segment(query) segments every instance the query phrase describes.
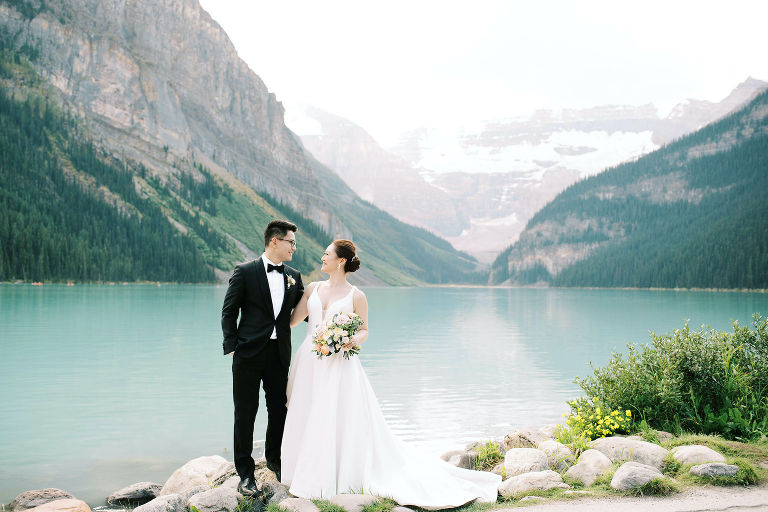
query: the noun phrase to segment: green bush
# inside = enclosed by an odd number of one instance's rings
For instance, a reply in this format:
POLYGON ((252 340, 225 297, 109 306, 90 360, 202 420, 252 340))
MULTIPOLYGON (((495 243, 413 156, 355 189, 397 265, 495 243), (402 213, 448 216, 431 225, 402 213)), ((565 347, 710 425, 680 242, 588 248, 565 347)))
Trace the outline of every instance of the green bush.
POLYGON ((752 329, 733 322, 733 332, 722 332, 703 327, 693 332, 688 325, 667 335, 651 334, 652 344, 639 347, 629 344, 627 356, 615 352, 606 367, 593 368, 594 375, 577 381, 590 400, 596 400, 609 409, 630 409, 635 420, 643 419, 656 428, 680 433, 683 430, 701 433, 717 433, 728 439, 748 440, 763 437, 768 431, 768 320, 757 314, 753 317, 752 329))

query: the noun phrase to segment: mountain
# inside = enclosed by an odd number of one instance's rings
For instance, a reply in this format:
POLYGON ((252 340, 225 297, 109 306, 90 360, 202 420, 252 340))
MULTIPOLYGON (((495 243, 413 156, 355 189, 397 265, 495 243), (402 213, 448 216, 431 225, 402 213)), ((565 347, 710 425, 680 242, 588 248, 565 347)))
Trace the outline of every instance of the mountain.
POLYGON ((688 100, 678 105, 663 119, 654 105, 606 105, 583 109, 540 110, 521 118, 488 120, 472 126, 421 128, 406 132, 394 147, 383 149, 361 126, 313 107, 291 105, 288 110, 288 123, 301 137, 304 144, 320 161, 338 172, 357 193, 401 220, 424 227, 445 238, 457 248, 489 263, 506 247, 516 240, 530 218, 561 191, 579 179, 657 149, 662 144, 695 130, 746 103, 768 84, 751 78, 737 86, 731 94, 720 102, 688 100))
MULTIPOLYGON (((0 37, 3 55, 2 86, 5 100, 41 113, 28 118, 48 139, 26 138, 13 157, 21 161, 41 151, 49 164, 40 180, 57 183, 38 198, 30 195, 29 215, 51 222, 55 216, 41 203, 55 196, 60 179, 74 185, 80 192, 109 206, 128 224, 142 223, 144 218, 162 216, 177 232, 173 235, 195 245, 189 257, 199 259, 194 273, 112 272, 104 261, 99 272, 36 274, 38 279, 102 280, 133 279, 208 281, 212 272, 223 280, 234 263, 261 253, 263 225, 273 216, 293 218, 301 229, 295 263, 305 273, 316 271, 323 248, 334 237, 350 238, 359 244, 364 270, 355 279, 367 283, 408 284, 476 279, 474 259, 427 231, 404 224, 356 195, 334 172, 318 162, 284 123, 284 108, 257 75, 241 60, 222 28, 193 0, 0 0, 0 37), (79 151, 91 154, 84 163, 72 153, 75 141, 85 144, 79 151), (201 263, 209 274, 202 278, 201 263)), ((83 254, 107 260, 94 235, 80 239, 80 222, 62 224, 61 243, 78 240, 83 254)), ((4 249, 16 259, 12 266, 6 258, 0 280, 24 278, 33 262, 33 248, 20 260, 10 238, 2 240, 4 249)), ((7 183, 17 179, 27 170, 5 161, 1 170, 7 183)), ((4 202, 5 213, 19 214, 19 202, 4 202)), ((172 237, 159 227, 141 236, 151 237, 172 237)), ((112 213, 101 213, 100 223, 113 226, 112 213)), ((58 207, 75 208, 65 200, 58 207)), ((29 187, 16 191, 27 195, 29 187)), ((11 117, 5 127, 11 131, 11 117)))
POLYGON ((525 283, 547 282, 562 286, 702 288, 768 288, 768 204, 764 196, 768 181, 768 91, 763 91, 743 108, 724 118, 636 160, 612 168, 570 186, 531 219, 517 242, 502 253, 492 265, 491 283, 525 283))
POLYGON ((566 185, 579 178, 579 172, 556 166, 550 169, 515 173, 430 173, 416 168, 404 159, 383 148, 361 127, 345 119, 312 106, 298 106, 287 111, 287 124, 299 134, 305 147, 324 164, 335 170, 357 194, 401 220, 428 229, 481 260, 490 263, 504 246, 500 242, 516 238, 527 220, 566 185))

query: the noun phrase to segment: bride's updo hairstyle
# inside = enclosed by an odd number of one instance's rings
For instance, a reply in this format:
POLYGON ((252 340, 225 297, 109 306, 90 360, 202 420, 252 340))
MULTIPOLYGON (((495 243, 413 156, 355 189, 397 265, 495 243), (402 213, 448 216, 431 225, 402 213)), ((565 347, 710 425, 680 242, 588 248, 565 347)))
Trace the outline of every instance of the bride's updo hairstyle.
POLYGON ((344 239, 339 239, 332 241, 335 248, 336 256, 339 258, 344 258, 347 260, 344 268, 345 272, 354 272, 360 268, 361 263, 359 258, 356 254, 356 249, 355 245, 352 241, 344 239))

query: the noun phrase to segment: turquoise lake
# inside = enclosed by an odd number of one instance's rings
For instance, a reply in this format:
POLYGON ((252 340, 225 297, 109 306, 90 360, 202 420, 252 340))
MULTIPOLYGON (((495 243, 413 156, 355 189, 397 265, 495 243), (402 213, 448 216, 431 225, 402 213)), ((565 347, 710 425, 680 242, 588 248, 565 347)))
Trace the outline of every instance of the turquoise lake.
MULTIPOLYGON (((226 286, 87 285, 0 285, 0 503, 8 503, 21 491, 57 486, 96 506, 111 492, 138 481, 164 482, 176 468, 194 457, 217 454, 232 460, 231 358, 221 355, 220 310, 226 286)), ((732 318, 748 325, 754 312, 768 313, 768 294, 713 292, 510 288, 425 288, 363 288, 369 299, 371 335, 360 356, 392 428, 405 439, 436 455, 472 441, 498 437, 519 426, 557 423, 567 408, 566 401, 581 394, 573 378, 590 374, 589 362, 604 365, 614 350, 624 351, 628 342, 648 343, 650 331, 666 333, 685 324, 728 329, 732 318)), ((262 440, 267 415, 260 409, 254 439, 262 440)), ((294 330, 294 350, 305 336, 305 325, 294 330)))

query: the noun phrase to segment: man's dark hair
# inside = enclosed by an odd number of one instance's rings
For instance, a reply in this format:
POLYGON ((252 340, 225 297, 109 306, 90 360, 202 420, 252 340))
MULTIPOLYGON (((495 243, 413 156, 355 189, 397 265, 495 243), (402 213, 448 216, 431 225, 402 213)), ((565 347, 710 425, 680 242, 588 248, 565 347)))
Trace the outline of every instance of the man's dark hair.
POLYGON ((269 245, 270 240, 274 237, 281 238, 285 237, 288 231, 297 232, 298 230, 297 226, 290 222, 283 220, 272 220, 267 226, 264 233, 264 237, 265 247, 269 245))

